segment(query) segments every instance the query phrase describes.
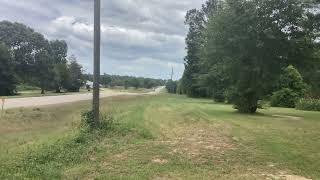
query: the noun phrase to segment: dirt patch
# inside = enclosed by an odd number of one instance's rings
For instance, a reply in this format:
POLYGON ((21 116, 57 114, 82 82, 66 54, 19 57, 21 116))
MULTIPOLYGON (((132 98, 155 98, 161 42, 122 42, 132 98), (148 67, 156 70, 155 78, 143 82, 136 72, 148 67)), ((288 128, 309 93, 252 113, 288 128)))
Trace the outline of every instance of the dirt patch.
POLYGON ((280 118, 284 118, 292 120, 301 120, 302 118, 301 117, 293 116, 286 115, 282 115, 274 114, 276 115, 272 115, 272 117, 280 118))
POLYGON ((193 125, 193 127, 183 127, 184 130, 179 132, 176 137, 168 138, 165 140, 159 141, 160 143, 165 144, 171 148, 169 154, 174 155, 180 155, 197 163, 203 163, 208 161, 208 157, 215 156, 219 156, 225 154, 223 153, 233 147, 232 143, 232 139, 219 130, 219 127, 213 126, 206 124, 205 126, 199 125, 193 125))
POLYGON ((118 160, 122 160, 121 161, 129 159, 128 158, 128 153, 126 152, 118 154, 117 153, 114 157, 118 160))
POLYGON ((313 180, 311 179, 300 176, 296 175, 267 175, 268 179, 277 180, 313 180))
POLYGON ((161 164, 167 164, 169 161, 165 159, 155 158, 151 161, 154 163, 163 165, 161 164))

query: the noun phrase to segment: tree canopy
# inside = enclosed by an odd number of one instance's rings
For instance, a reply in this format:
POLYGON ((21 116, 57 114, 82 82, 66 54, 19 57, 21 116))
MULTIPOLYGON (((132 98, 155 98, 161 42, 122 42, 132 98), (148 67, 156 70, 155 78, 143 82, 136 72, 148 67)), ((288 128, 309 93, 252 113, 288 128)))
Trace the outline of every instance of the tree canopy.
POLYGON ((181 83, 182 92, 190 96, 196 96, 212 97, 217 101, 224 101, 226 99, 235 104, 235 106, 240 112, 251 113, 255 113, 258 106, 258 101, 271 94, 276 88, 275 84, 279 79, 283 68, 292 65, 297 68, 302 75, 303 79, 311 86, 310 93, 319 93, 319 71, 320 67, 319 44, 319 13, 311 12, 310 8, 315 6, 316 1, 288 0, 284 1, 280 0, 254 0, 250 1, 244 0, 240 0, 236 1, 232 0, 221 1, 215 0, 210 0, 199 10, 190 10, 186 16, 186 23, 189 27, 189 32, 186 39, 187 53, 185 60, 185 71, 181 83))
POLYGON ((71 58, 72 60, 68 63, 67 56, 68 48, 67 43, 63 40, 58 40, 48 41, 43 35, 20 23, 14 23, 7 21, 0 21, 0 42, 6 45, 1 45, 0 57, 2 57, 1 62, 1 69, 7 69, 0 72, 7 76, 0 79, 6 88, 11 90, 2 94, 5 95, 12 95, 14 91, 16 83, 30 84, 41 88, 42 93, 45 93, 45 90, 56 90, 58 93, 63 88, 69 91, 78 91, 82 84, 83 80, 80 76, 79 71, 82 75, 82 68, 75 60, 75 58, 71 58), (74 81, 79 81, 78 83, 74 83, 74 81), (73 85, 69 85, 70 81, 73 85))

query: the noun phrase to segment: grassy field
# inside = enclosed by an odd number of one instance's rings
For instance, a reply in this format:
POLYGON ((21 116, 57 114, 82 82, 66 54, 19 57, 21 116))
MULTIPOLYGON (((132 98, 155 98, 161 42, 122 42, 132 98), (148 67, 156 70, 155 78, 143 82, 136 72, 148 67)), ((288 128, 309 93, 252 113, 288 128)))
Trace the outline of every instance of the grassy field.
POLYGON ((305 178, 320 179, 320 140, 320 112, 306 112, 290 109, 272 108, 260 111, 255 115, 244 115, 236 112, 231 105, 217 104, 209 100, 187 98, 183 96, 165 95, 157 96, 121 97, 106 98, 102 101, 102 112, 114 114, 116 122, 111 130, 89 131, 80 126, 80 113, 89 108, 91 102, 85 101, 73 104, 32 109, 7 110, 1 118, 0 135, 0 179, 18 179, 22 178, 41 179, 276 179, 305 178))
POLYGON ((125 88, 121 86, 117 86, 117 87, 110 88, 106 88, 106 89, 111 90, 123 92, 136 93, 146 93, 151 92, 154 90, 152 89, 140 88, 128 87, 126 90, 125 88))

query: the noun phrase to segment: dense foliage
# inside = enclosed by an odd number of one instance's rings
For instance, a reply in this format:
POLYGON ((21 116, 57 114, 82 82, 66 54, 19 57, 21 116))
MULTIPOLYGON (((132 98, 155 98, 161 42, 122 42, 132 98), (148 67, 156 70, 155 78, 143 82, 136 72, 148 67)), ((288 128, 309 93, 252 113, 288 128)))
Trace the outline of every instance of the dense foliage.
MULTIPOLYGON (((165 85, 165 80, 148 78, 138 77, 127 76, 113 75, 104 74, 103 76, 102 74, 100 80, 102 85, 106 87, 111 87, 121 86, 125 88, 126 89, 130 87, 139 88, 144 88, 149 89, 154 87, 161 86, 165 85)), ((86 80, 91 81, 93 81, 93 75, 89 74, 85 74, 87 75, 84 75, 86 80)))
MULTIPOLYGON (((258 101, 278 90, 275 82, 279 81, 283 68, 292 65, 298 69, 306 83, 310 86, 309 94, 315 96, 320 93, 319 73, 320 65, 319 25, 320 15, 316 10, 320 4, 316 1, 290 0, 254 0, 250 1, 242 0, 235 1, 231 0, 222 1, 210 0, 199 10, 193 9, 186 14, 186 23, 189 27, 189 32, 186 39, 187 53, 185 60, 185 71, 181 83, 182 92, 192 97, 211 97, 218 101, 226 101, 233 103, 240 112, 255 113, 258 106, 258 101)), ((283 90, 276 95, 284 97, 290 92, 283 90)), ((300 92, 294 92, 300 97, 300 92)), ((290 89, 296 91, 298 89, 290 89)))
POLYGON ((277 107, 283 107, 294 108, 297 101, 305 95, 306 89, 306 85, 303 81, 303 79, 301 75, 298 71, 297 69, 296 69, 291 65, 284 69, 283 74, 281 74, 279 81, 278 90, 274 92, 271 98, 271 105, 277 107))
POLYGON ((300 99, 296 104, 296 108, 300 110, 313 111, 320 111, 320 99, 317 99, 307 98, 305 99, 300 99))
POLYGON ((10 54, 8 48, 2 43, 0 43, 0 96, 7 95, 13 95, 15 90, 16 81, 15 80, 13 69, 13 65, 14 65, 10 56, 10 54))
POLYGON ((68 48, 66 42, 62 40, 47 41, 43 35, 24 25, 19 23, 13 23, 6 21, 0 21, 0 41, 6 45, 7 51, 2 44, 0 54, 1 58, 0 67, 2 76, 7 76, 5 77, 1 77, 1 89, 7 89, 5 90, 1 90, 1 95, 12 95, 14 92, 16 83, 33 85, 41 88, 42 93, 45 93, 45 90, 55 90, 59 93, 62 88, 68 91, 79 91, 79 89, 82 85, 83 80, 82 75, 82 67, 76 61, 75 57, 71 58, 69 63, 67 59, 67 54, 68 48), (13 80, 15 76, 16 81, 13 80))
POLYGON ((178 84, 177 81, 169 80, 166 84, 166 88, 168 92, 168 93, 175 94, 177 93, 178 84))

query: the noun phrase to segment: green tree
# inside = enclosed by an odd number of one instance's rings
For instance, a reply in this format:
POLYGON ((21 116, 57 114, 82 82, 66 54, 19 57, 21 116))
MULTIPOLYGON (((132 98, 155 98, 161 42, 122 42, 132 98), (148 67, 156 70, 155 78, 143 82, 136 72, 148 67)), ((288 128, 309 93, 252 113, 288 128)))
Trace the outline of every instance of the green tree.
POLYGON ((177 90, 177 86, 178 86, 176 81, 168 80, 168 82, 166 84, 166 88, 168 92, 168 93, 175 94, 176 94, 177 90))
POLYGON ((77 61, 76 57, 72 55, 69 59, 68 69, 69 77, 67 86, 64 88, 66 89, 70 92, 79 92, 79 91, 83 84, 84 80, 82 71, 82 67, 77 61))
POLYGON ((19 80, 25 83, 30 83, 34 74, 34 57, 35 53, 39 51, 39 47, 37 44, 37 35, 34 35, 34 30, 20 23, 12 23, 8 21, 0 21, 0 40, 6 44, 11 51, 14 63, 14 70, 16 73, 19 80))
MULTIPOLYGON (((219 5, 216 12, 210 18, 206 30, 205 46, 202 52, 201 67, 205 70, 204 75, 207 76, 205 85, 211 88, 214 94, 222 94, 222 92, 232 88, 232 100, 239 112, 252 113, 256 112, 258 100, 269 94, 273 90, 275 82, 281 72, 281 67, 287 66, 289 63, 298 64, 295 57, 307 57, 304 61, 310 61, 309 55, 314 54, 314 48, 308 48, 308 52, 296 51, 302 45, 298 42, 303 38, 310 40, 311 34, 303 30, 303 25, 306 20, 303 5, 300 1, 291 0, 285 1, 272 0, 268 1, 259 0, 251 1, 240 0, 238 1, 228 0, 219 5)), ((314 41, 308 41, 313 45, 314 41)))
POLYGON ((54 74, 54 80, 53 85, 56 92, 56 93, 60 93, 62 88, 68 87, 68 85, 69 73, 68 68, 66 63, 57 63, 59 64, 54 64, 53 72, 54 74))
POLYGON ((53 82, 53 88, 55 89, 56 93, 60 93, 62 88, 67 86, 67 81, 69 77, 67 66, 67 61, 66 56, 67 58, 68 47, 66 42, 62 40, 63 41, 57 40, 53 40, 55 41, 50 41, 50 53, 53 65, 53 71, 54 75, 53 82))
POLYGON ((33 66, 32 77, 32 81, 31 83, 40 87, 41 89, 41 94, 44 94, 46 90, 50 89, 51 83, 54 78, 54 74, 53 67, 54 67, 53 62, 50 55, 50 47, 49 42, 45 39, 43 35, 39 33, 33 33, 32 36, 33 50, 32 57, 33 61, 32 68, 33 66))
POLYGON ((271 104, 272 106, 294 108, 297 101, 304 96, 306 92, 307 86, 304 82, 302 77, 298 70, 291 65, 288 66, 288 67, 283 70, 283 72, 280 77, 279 82, 279 86, 277 91, 273 93, 272 97, 271 98, 271 104))
POLYGON ((201 54, 205 41, 205 37, 204 35, 207 24, 207 21, 209 18, 215 11, 217 7, 217 0, 209 0, 204 4, 200 10, 194 9, 187 12, 186 17, 185 24, 189 27, 189 31, 186 38, 186 43, 187 55, 185 58, 185 70, 181 81, 181 85, 182 91, 188 95, 193 97, 202 96, 207 96, 206 89, 199 85, 198 80, 198 76, 203 72, 200 67, 201 61, 201 54))
POLYGON ((5 44, 0 42, 0 96, 3 96, 14 95, 15 91, 15 87, 16 83, 14 69, 13 70, 13 65, 14 65, 8 49, 6 45, 5 44))
POLYGON ((133 78, 130 82, 132 87, 136 88, 137 90, 140 86, 140 82, 138 78, 133 78))

